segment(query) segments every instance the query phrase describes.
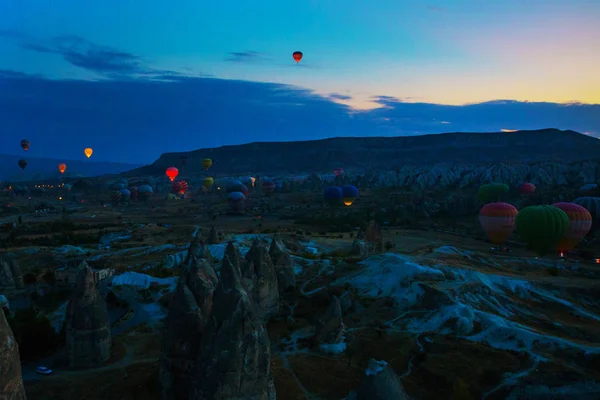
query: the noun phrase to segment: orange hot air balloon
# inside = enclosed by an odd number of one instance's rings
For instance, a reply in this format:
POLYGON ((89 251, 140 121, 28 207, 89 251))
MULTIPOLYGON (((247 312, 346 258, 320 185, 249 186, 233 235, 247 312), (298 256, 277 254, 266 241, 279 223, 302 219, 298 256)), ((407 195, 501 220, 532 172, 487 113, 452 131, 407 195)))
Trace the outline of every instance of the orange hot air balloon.
POLYGON ((585 208, 575 203, 560 202, 553 204, 553 206, 561 209, 567 214, 569 221, 569 225, 567 231, 564 236, 557 245, 557 250, 562 253, 569 251, 576 247, 579 243, 589 232, 592 226, 593 220, 589 211, 585 208))
POLYGON ((93 149, 91 148, 85 148, 84 153, 87 157, 88 158, 90 158, 93 153, 93 149))
POLYGON ((177 168, 173 167, 170 167, 166 169, 166 174, 172 182, 178 176, 179 172, 177 168))
POLYGON ((61 163, 58 165, 58 169, 61 174, 64 174, 65 170, 66 172, 67 166, 67 165, 63 163, 61 163))
POLYGON ((494 203, 490 203, 481 208, 479 216, 479 220, 482 227, 493 244, 498 245, 503 244, 514 231, 516 218, 518 214, 518 210, 513 206, 507 203, 499 202, 494 203))
POLYGON ((303 53, 299 51, 295 51, 292 56, 293 56, 293 59, 298 63, 300 62, 303 56, 303 53))

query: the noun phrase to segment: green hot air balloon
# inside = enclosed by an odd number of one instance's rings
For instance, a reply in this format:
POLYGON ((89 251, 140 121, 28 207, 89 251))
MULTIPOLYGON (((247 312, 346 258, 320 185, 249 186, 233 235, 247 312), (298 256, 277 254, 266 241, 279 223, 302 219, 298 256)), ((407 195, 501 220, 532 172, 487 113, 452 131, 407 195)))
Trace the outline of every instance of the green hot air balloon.
POLYGON ((534 251, 539 257, 555 250, 556 246, 564 236, 568 229, 569 225, 569 219, 566 213, 558 207, 547 205, 540 205, 527 207, 521 210, 516 218, 516 229, 519 236, 527 245, 528 249, 534 251))
POLYGON ((509 193, 509 186, 505 184, 501 183, 491 183, 487 184, 481 185, 478 191, 478 199, 485 203, 496 202, 500 200, 500 196, 505 193, 509 193))

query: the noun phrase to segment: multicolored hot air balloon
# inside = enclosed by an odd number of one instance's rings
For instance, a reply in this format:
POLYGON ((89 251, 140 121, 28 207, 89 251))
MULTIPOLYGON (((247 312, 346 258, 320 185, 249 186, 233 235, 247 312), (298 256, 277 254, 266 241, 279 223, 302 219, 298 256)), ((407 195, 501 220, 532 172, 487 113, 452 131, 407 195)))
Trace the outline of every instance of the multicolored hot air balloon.
POLYGON ((331 205, 335 205, 340 203, 342 201, 343 197, 343 192, 341 188, 337 186, 330 186, 324 189, 324 198, 327 203, 331 205))
POLYGON ((240 192, 231 192, 228 196, 228 202, 232 211, 234 211, 238 212, 243 210, 245 205, 245 200, 246 198, 244 194, 240 192))
POLYGON ((358 197, 358 190, 355 186, 351 185, 344 185, 342 188, 343 197, 343 201, 344 205, 349 206, 351 206, 356 198, 358 197))
POLYGON ((559 208, 565 212, 569 220, 569 225, 567 231, 564 236, 559 242, 556 249, 562 254, 571 250, 576 247, 579 243, 589 232, 592 226, 592 216, 585 208, 577 204, 564 202, 554 203, 553 206, 559 208))
POLYGON ((179 172, 177 168, 173 167, 168 167, 170 168, 167 168, 165 173, 170 180, 170 181, 174 181, 174 179, 178 176, 179 172))
POLYGON ((293 59, 298 63, 300 62, 303 57, 303 53, 299 51, 294 51, 292 55, 293 59))
POLYGON ((27 160, 23 159, 20 159, 18 162, 19 167, 23 170, 25 169, 28 163, 27 160))
POLYGON ((27 151, 30 147, 30 141, 26 139, 22 139, 20 143, 20 144, 24 151, 27 151))
POLYGON ((213 185, 214 183, 214 179, 211 177, 205 177, 203 181, 203 185, 206 189, 210 189, 213 185))
POLYGON ((334 171, 333 170, 335 176, 342 176, 344 173, 344 169, 342 168, 335 168, 334 171))
POLYGON ((172 193, 177 194, 185 194, 188 188, 188 183, 183 180, 179 180, 172 183, 172 193))
POLYGON ((515 229, 515 223, 518 211, 515 207, 510 204, 502 202, 498 202, 494 203, 490 203, 482 207, 479 214, 479 219, 481 226, 492 243, 496 245, 501 245, 508 239, 515 229))
POLYGON ((270 180, 266 180, 262 182, 261 186, 261 190, 266 194, 270 194, 276 191, 276 183, 270 180))
POLYGON ((212 165, 213 163, 212 159, 208 158, 204 158, 202 162, 202 167, 203 165, 204 170, 208 170, 212 165))
POLYGON ((519 192, 522 194, 531 194, 535 192, 536 188, 536 186, 531 183, 525 182, 527 183, 522 183, 519 187, 519 192))
POLYGON ((61 164, 58 164, 58 169, 61 174, 64 174, 65 170, 66 172, 67 166, 67 165, 63 163, 59 163, 61 164))
POLYGON ((592 197, 587 196, 583 197, 579 197, 572 201, 572 203, 577 204, 583 207, 591 214, 592 218, 592 226, 591 230, 596 231, 600 226, 600 197, 592 197))
POLYGON ((539 257, 555 250, 557 246, 568 230, 569 224, 569 219, 566 213, 561 209, 557 207, 549 205, 539 205, 524 208, 518 214, 516 218, 516 227, 518 235, 526 244, 529 249, 535 252, 539 257))
POLYGON ((497 202, 502 194, 509 192, 509 186, 505 184, 501 183, 492 183, 488 184, 481 185, 478 191, 478 199, 484 203, 497 202))

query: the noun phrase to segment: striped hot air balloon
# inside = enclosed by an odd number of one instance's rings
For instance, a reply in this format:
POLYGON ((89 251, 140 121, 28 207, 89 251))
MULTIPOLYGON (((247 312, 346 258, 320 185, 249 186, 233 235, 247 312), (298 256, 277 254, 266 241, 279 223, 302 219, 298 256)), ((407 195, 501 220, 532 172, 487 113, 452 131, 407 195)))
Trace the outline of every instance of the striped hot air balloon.
POLYGON ((188 188, 188 183, 183 180, 179 180, 172 183, 172 193, 177 194, 185 194, 188 188))
POLYGON ((266 194, 270 194, 274 192, 276 188, 276 183, 270 180, 265 180, 261 185, 261 190, 266 194))
POLYGON ((515 229, 515 223, 518 211, 515 207, 510 204, 502 202, 497 202, 493 203, 490 203, 482 207, 479 214, 479 220, 483 229, 492 243, 496 245, 501 245, 508 239, 515 229))
POLYGON ((564 202, 554 203, 553 206, 559 208, 565 212, 569 220, 569 225, 566 233, 557 245, 557 250, 561 253, 567 252, 575 248, 584 237, 588 234, 592 227, 592 217, 589 211, 585 208, 577 204, 564 202))

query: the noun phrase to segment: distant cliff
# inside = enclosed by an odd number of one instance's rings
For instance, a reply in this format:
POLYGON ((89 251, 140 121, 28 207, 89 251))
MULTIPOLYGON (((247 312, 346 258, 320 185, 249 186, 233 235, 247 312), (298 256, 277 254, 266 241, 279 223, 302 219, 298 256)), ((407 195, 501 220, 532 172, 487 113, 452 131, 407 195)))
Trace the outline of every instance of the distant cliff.
POLYGON ((316 172, 327 173, 338 167, 343 167, 347 172, 356 173, 397 170, 405 166, 423 167, 443 164, 469 166, 504 163, 515 164, 537 162, 554 162, 558 164, 600 159, 600 140, 570 130, 544 129, 532 131, 482 133, 450 133, 403 137, 344 137, 302 142, 261 142, 208 149, 202 149, 184 153, 165 153, 153 164, 130 171, 126 175, 161 175, 168 166, 175 166, 188 176, 203 173, 202 160, 207 157, 213 160, 211 173, 219 176, 253 174, 271 175, 288 174, 302 174, 316 172))

